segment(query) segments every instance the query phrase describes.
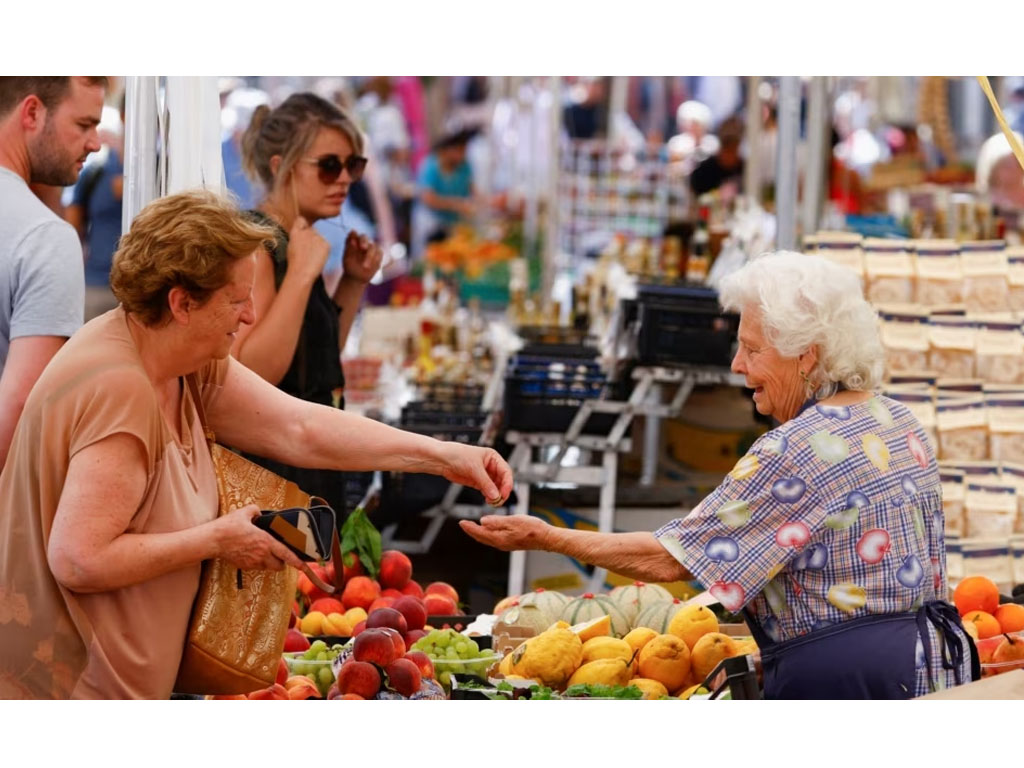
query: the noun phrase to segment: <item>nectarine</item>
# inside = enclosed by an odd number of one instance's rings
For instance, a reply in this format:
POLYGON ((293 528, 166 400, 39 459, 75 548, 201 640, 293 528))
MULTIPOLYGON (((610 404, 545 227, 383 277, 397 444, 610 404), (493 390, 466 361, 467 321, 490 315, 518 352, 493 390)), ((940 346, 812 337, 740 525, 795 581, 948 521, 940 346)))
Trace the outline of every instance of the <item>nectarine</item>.
POLYGON ((412 660, 404 658, 398 658, 386 667, 385 672, 388 679, 388 687, 406 697, 410 696, 417 692, 421 686, 422 676, 419 666, 412 660))
POLYGON ((404 654, 404 647, 402 653, 397 652, 396 646, 389 633, 395 631, 382 628, 372 629, 368 628, 357 635, 353 647, 353 659, 362 662, 369 662, 385 668, 390 662, 404 654))
POLYGON ((428 616, 448 616, 455 615, 458 609, 456 604, 451 598, 444 594, 435 593, 426 593, 424 601, 428 616))
POLYGON ((371 605, 380 595, 380 590, 374 581, 365 576, 355 576, 346 583, 342 596, 342 601, 346 609, 358 607, 368 610, 371 605))
POLYGON ((326 615, 333 613, 345 614, 345 609, 340 600, 332 597, 321 598, 313 602, 310 606, 310 611, 318 611, 326 615))
POLYGON ((289 695, 288 690, 279 684, 275 684, 267 688, 254 691, 248 694, 248 700, 289 700, 289 695))
POLYGON ((396 658, 404 656, 407 650, 403 636, 395 629, 388 627, 379 627, 378 630, 387 633, 391 639, 396 653, 396 658))
POLYGON ((382 553, 379 578, 382 587, 394 588, 399 590, 407 584, 411 578, 412 568, 411 562, 405 554, 396 550, 387 550, 382 553))
POLYGON ((403 635, 407 632, 408 628, 407 622, 403 614, 393 608, 387 607, 383 607, 375 610, 371 610, 366 621, 367 628, 371 628, 388 627, 394 629, 403 635))
POLYGON ((426 622, 428 614, 425 604, 421 599, 410 595, 398 598, 391 607, 402 614, 406 619, 408 630, 422 629, 426 622))
POLYGON ((291 628, 286 632, 283 649, 284 652, 299 652, 307 650, 311 647, 308 639, 299 629, 291 628))
POLYGON ((425 594, 421 585, 417 582, 411 579, 401 590, 402 594, 411 595, 422 598, 425 594))
POLYGON ((456 605, 459 601, 459 596, 456 590, 449 583, 437 581, 428 585, 425 590, 425 594, 440 594, 448 596, 456 605))
POLYGON ((275 682, 284 686, 289 677, 289 669, 283 657, 278 660, 279 662, 275 682))
POLYGON ((374 664, 357 660, 351 660, 342 665, 338 673, 337 681, 338 689, 342 694, 356 694, 366 699, 373 698, 381 688, 381 678, 380 673, 374 664))
POLYGON ((425 652, 412 650, 407 652, 403 658, 407 659, 416 664, 420 671, 422 679, 433 679, 435 674, 433 664, 429 656, 425 652))
POLYGON ((367 613, 370 614, 382 608, 388 608, 392 606, 396 599, 392 597, 387 597, 381 596, 373 601, 367 610, 367 613))

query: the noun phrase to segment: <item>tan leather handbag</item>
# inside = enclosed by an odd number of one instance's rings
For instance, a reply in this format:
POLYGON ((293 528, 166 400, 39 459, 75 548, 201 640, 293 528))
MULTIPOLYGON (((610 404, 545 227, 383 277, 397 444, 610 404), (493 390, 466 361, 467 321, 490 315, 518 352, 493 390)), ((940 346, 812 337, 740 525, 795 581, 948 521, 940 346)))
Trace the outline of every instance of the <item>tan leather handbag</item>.
MULTIPOLYGON (((270 686, 275 681, 296 588, 298 571, 287 567, 281 571, 241 570, 219 559, 203 562, 200 585, 193 608, 183 656, 174 688, 175 692, 198 694, 242 694, 270 686)), ((293 483, 218 444, 207 422, 196 382, 189 375, 186 380, 207 438, 217 477, 219 498, 219 512, 222 516, 241 506, 256 504, 264 511, 309 506, 311 497, 293 483)))

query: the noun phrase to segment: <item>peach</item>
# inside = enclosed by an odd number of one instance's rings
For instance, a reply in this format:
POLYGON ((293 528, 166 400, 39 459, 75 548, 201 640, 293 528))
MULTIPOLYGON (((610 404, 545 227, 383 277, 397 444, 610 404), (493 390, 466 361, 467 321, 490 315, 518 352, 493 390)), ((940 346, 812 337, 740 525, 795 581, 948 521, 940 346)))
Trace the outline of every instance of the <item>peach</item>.
POLYGON ((338 689, 341 694, 356 694, 366 699, 373 698, 381 688, 381 679, 380 672, 372 663, 356 660, 350 660, 340 667, 337 679, 338 689))
POLYGON ((396 600, 392 608, 401 613, 405 617, 408 629, 411 630, 422 629, 426 622, 428 616, 426 606, 423 600, 414 596, 408 595, 396 600))
POLYGON ((373 601, 367 610, 367 613, 370 614, 382 608, 390 608, 395 601, 395 598, 381 596, 373 601))
POLYGON ((456 603, 452 599, 446 595, 435 593, 427 593, 424 599, 425 606, 428 616, 448 616, 455 615, 458 611, 456 603))
POLYGON ((412 573, 412 565, 410 559, 402 552, 395 550, 387 550, 382 553, 379 578, 382 586, 401 590, 409 581, 412 573))
POLYGON ((380 590, 374 581, 365 576, 355 576, 346 583, 342 596, 342 601, 346 609, 358 607, 368 610, 370 606, 380 595, 380 590))
POLYGON ((358 636, 361 633, 366 629, 366 621, 362 620, 355 624, 352 630, 352 637, 358 636))
POLYGON ((346 610, 339 599, 330 598, 322 598, 315 601, 310 605, 310 611, 318 611, 326 615, 333 613, 343 614, 346 610))
POLYGON ((407 650, 402 634, 393 628, 389 627, 379 627, 378 629, 388 634, 392 641, 396 654, 396 658, 404 656, 407 650))
POLYGON ((289 700, 289 691, 282 685, 276 683, 268 688, 258 690, 250 693, 247 698, 250 700, 289 700))
POLYGON ((421 585, 417 582, 411 579, 401 590, 402 593, 406 595, 411 595, 422 598, 425 593, 421 585))
POLYGON ((298 700, 317 699, 321 698, 320 690, 310 679, 303 676, 301 680, 293 685, 287 688, 289 700, 298 700))
POLYGON ((322 620, 322 634, 329 635, 347 637, 351 636, 352 626, 342 613, 330 613, 322 620))
POLYGON ((408 628, 407 622, 403 614, 393 608, 386 607, 370 611, 367 621, 367 627, 371 628, 388 627, 396 630, 403 635, 407 632, 408 628))
POLYGON ((403 658, 412 661, 419 668, 422 678, 427 679, 433 679, 435 674, 433 664, 429 656, 424 651, 408 651, 403 658))
POLYGON ((994 652, 1004 640, 1003 635, 998 635, 993 637, 977 640, 975 644, 978 650, 980 663, 985 664, 992 663, 994 652))
POLYGON ((422 677, 420 669, 416 662, 405 658, 398 658, 386 667, 385 672, 387 676, 389 688, 407 697, 411 696, 419 690, 422 682, 422 677))
POLYGON ((345 584, 354 577, 365 575, 365 570, 357 555, 351 552, 343 556, 342 560, 343 564, 343 576, 345 584))
POLYGON ((370 662, 385 668, 390 662, 404 654, 397 652, 396 646, 389 633, 390 630, 383 628, 367 629, 357 635, 353 647, 353 659, 362 662, 370 662))
POLYGON ((339 698, 342 700, 365 700, 365 698, 355 693, 346 693, 339 698))
POLYGON ((232 695, 226 694, 219 694, 211 696, 212 700, 248 700, 247 696, 243 694, 232 695))
POLYGON ((279 662, 275 682, 284 686, 289 677, 289 669, 283 657, 278 660, 279 662))
POLYGON ((397 589, 393 588, 386 588, 382 590, 381 597, 392 598, 396 600, 404 596, 404 593, 397 589))
POLYGON ((283 649, 284 652, 300 652, 310 649, 310 642, 306 637, 299 629, 291 628, 286 633, 283 649))
POLYGON ((334 700, 342 698, 342 694, 338 688, 337 680, 335 680, 330 686, 327 691, 325 698, 327 700, 334 700))
POLYGON ((428 631, 425 629, 418 629, 414 630, 409 630, 404 636, 404 640, 407 648, 411 648, 419 639, 428 635, 428 631))
POLYGON ((438 581, 428 585, 425 590, 425 594, 440 594, 448 596, 456 605, 459 601, 459 596, 456 590, 448 583, 438 581))

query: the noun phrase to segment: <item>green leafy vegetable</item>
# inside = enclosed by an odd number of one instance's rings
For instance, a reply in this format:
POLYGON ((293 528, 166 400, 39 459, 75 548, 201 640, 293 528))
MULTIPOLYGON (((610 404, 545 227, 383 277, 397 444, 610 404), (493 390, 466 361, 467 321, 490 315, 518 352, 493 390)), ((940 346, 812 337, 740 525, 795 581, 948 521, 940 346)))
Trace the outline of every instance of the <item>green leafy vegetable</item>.
POLYGON ((565 697, 610 698, 627 700, 644 698, 641 690, 634 686, 611 686, 599 684, 578 684, 569 687, 565 692, 565 697))

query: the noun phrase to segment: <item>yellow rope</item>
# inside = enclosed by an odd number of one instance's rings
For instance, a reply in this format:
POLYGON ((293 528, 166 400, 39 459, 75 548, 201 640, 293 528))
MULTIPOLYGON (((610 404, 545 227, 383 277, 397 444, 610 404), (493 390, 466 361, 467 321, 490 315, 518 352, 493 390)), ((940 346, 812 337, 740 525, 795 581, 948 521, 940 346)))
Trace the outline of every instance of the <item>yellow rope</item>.
POLYGON ((988 77, 984 76, 977 76, 977 80, 988 99, 997 120, 1019 164, 1024 168, 1024 149, 1007 123, 1003 113, 999 105, 989 82, 988 77))

